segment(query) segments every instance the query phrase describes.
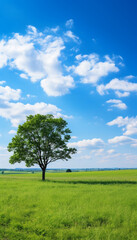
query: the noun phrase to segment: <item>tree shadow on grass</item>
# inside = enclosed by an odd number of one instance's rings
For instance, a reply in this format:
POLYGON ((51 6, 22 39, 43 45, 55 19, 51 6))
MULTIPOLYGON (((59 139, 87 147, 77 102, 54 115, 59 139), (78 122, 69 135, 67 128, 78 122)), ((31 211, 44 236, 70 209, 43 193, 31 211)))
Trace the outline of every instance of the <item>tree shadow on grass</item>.
POLYGON ((63 181, 62 179, 62 181, 47 179, 46 180, 45 182, 57 183, 64 184, 80 184, 95 185, 112 185, 119 184, 117 185, 122 184, 137 184, 137 181, 128 181, 124 180, 126 181, 115 180, 111 181, 113 180, 108 181, 110 180, 105 181, 99 180, 101 181, 87 180, 89 181, 85 180, 71 180, 65 181, 67 180, 63 181))

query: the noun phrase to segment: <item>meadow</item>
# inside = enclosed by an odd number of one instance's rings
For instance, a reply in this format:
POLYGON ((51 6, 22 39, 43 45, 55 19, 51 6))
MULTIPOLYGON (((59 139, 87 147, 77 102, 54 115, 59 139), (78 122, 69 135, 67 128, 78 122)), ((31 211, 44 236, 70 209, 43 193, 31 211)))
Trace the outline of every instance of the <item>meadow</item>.
POLYGON ((137 170, 120 170, 118 171, 76 172, 68 173, 46 173, 46 182, 41 181, 41 173, 14 174, 0 174, 0 240, 71 240, 75 239, 98 240, 137 240, 137 170))

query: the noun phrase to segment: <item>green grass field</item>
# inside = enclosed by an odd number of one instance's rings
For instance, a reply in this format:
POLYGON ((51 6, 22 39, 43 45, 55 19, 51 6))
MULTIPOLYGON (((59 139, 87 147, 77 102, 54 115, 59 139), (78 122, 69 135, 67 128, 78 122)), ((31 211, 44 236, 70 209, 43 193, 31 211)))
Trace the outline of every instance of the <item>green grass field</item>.
POLYGON ((46 182, 41 182, 41 173, 27 174, 0 174, 0 240, 54 240, 58 239, 63 240, 81 239, 94 240, 102 239, 103 240, 120 240, 124 239, 129 240, 137 240, 137 170, 122 170, 118 171, 81 172, 73 173, 46 173, 46 182))

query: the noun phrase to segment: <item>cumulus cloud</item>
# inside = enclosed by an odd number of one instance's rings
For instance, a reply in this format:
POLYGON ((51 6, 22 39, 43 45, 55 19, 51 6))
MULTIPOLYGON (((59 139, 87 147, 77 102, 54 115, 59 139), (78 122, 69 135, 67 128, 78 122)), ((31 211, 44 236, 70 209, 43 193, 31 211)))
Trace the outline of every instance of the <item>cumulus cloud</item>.
MULTIPOLYGON (((118 72, 119 70, 115 63, 115 58, 111 59, 107 54, 102 61, 99 56, 100 55, 95 54, 83 55, 80 54, 75 57, 77 61, 76 65, 68 66, 64 63, 66 47, 68 47, 68 44, 66 44, 66 39, 72 40, 77 43, 80 43, 80 39, 69 29, 61 35, 57 34, 59 27, 48 29, 40 33, 34 26, 29 25, 26 34, 23 35, 18 33, 13 34, 12 37, 2 39, 0 42, 0 68, 7 66, 11 69, 18 70, 21 78, 25 79, 29 79, 33 82, 40 81, 41 86, 47 95, 56 97, 57 96, 61 96, 69 93, 71 89, 75 87, 75 83, 73 77, 74 74, 79 76, 81 78, 81 82, 85 84, 86 83, 96 84, 102 77, 108 76, 108 74, 118 72)), ((105 88, 108 88, 104 85, 100 85, 97 89, 100 94, 104 94, 105 88)), ((126 96, 129 94, 126 90, 126 93, 121 93, 120 89, 116 89, 116 94, 119 96, 126 96)), ((71 28, 73 24, 73 20, 69 19, 66 23, 67 28, 71 28)))
POLYGON ((51 104, 47 104, 43 102, 32 104, 34 105, 28 104, 24 104, 20 102, 14 103, 9 102, 5 102, 3 106, 0 106, 0 116, 6 119, 10 120, 10 121, 14 127, 18 127, 18 125, 22 123, 26 120, 26 116, 30 115, 30 114, 34 115, 37 114, 41 114, 45 115, 48 114, 52 114, 56 117, 60 117, 69 118, 72 116, 63 115, 61 112, 61 109, 57 108, 56 106, 51 104))
MULTIPOLYGON (((58 96, 63 95, 69 92, 69 89, 74 87, 74 81, 72 77, 64 74, 63 65, 60 59, 62 52, 65 48, 64 41, 62 37, 53 35, 49 35, 46 33, 38 32, 34 26, 28 26, 27 33, 24 35, 20 35, 19 33, 15 33, 12 37, 6 40, 6 39, 0 41, 0 68, 3 68, 4 66, 8 66, 13 69, 16 69, 20 71, 20 77, 26 79, 30 79, 32 82, 41 81, 41 85, 44 91, 50 96, 58 96), (64 88, 64 90, 61 89, 64 88)), ((76 36, 72 34, 67 34, 72 38, 76 40, 76 36)))
POLYGON ((74 83, 73 78, 70 76, 63 76, 59 74, 60 75, 56 75, 53 73, 51 73, 51 75, 41 81, 41 86, 44 90, 49 96, 61 96, 66 94, 69 93, 69 89, 74 87, 75 86, 74 83))
POLYGON ((115 119, 107 123, 108 126, 118 125, 118 127, 123 127, 121 126, 127 125, 129 120, 128 121, 128 117, 122 118, 124 117, 120 116, 115 119))
POLYGON ((4 86, 0 86, 0 100, 8 101, 12 100, 16 100, 15 101, 20 99, 21 95, 21 91, 20 89, 16 89, 16 90, 11 88, 8 86, 2 87, 4 86))
POLYGON ((129 118, 129 117, 122 118, 124 117, 120 116, 115 119, 107 123, 108 126, 112 126, 117 125, 119 127, 125 127, 122 129, 124 133, 123 134, 128 136, 129 135, 137 134, 137 115, 134 119, 134 117, 129 118))
POLYGON ((129 144, 134 147, 137 146, 137 139, 132 138, 127 136, 122 136, 124 135, 120 136, 117 136, 113 138, 108 140, 108 143, 113 144, 121 144, 119 145, 129 144))
POLYGON ((119 70, 117 66, 116 68, 115 62, 108 57, 106 58, 105 56, 105 61, 100 61, 99 56, 96 54, 92 54, 88 55, 77 55, 76 58, 77 60, 81 60, 80 61, 76 67, 74 72, 81 77, 81 82, 83 83, 87 83, 96 84, 100 79, 101 78, 107 76, 109 73, 114 72, 118 72, 119 70))
POLYGON ((127 108, 126 104, 121 101, 122 100, 115 99, 111 99, 105 102, 111 104, 112 109, 113 107, 116 108, 123 110, 127 109, 127 108))
POLYGON ((103 94, 108 93, 109 90, 113 90, 118 97, 125 97, 130 95, 130 92, 137 92, 137 83, 133 83, 128 81, 127 79, 131 79, 126 77, 125 79, 127 80, 120 80, 117 78, 116 78, 112 80, 107 84, 106 85, 102 84, 97 86, 97 90, 100 95, 105 95, 103 94))
POLYGON ((69 145, 69 147, 88 148, 88 147, 94 149, 99 148, 104 145, 104 141, 102 139, 98 138, 95 138, 91 139, 84 139, 80 141, 67 144, 69 145))

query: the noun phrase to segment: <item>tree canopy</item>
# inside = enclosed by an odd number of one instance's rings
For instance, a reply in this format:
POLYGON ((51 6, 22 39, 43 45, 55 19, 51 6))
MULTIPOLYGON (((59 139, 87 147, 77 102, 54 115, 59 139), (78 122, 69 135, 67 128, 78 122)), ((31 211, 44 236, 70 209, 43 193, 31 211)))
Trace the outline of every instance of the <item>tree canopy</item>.
POLYGON ((71 154, 77 153, 75 148, 69 148, 67 144, 71 137, 70 136, 71 132, 69 128, 67 128, 67 123, 64 119, 60 118, 54 118, 51 114, 43 115, 38 114, 34 116, 32 115, 28 115, 26 122, 18 126, 17 134, 13 137, 11 142, 8 145, 8 151, 13 152, 13 154, 10 158, 9 162, 12 164, 17 163, 24 161, 27 167, 33 166, 36 164, 38 164, 42 170, 42 180, 45 180, 45 172, 48 164, 54 162, 58 160, 67 160, 71 159, 71 154))

